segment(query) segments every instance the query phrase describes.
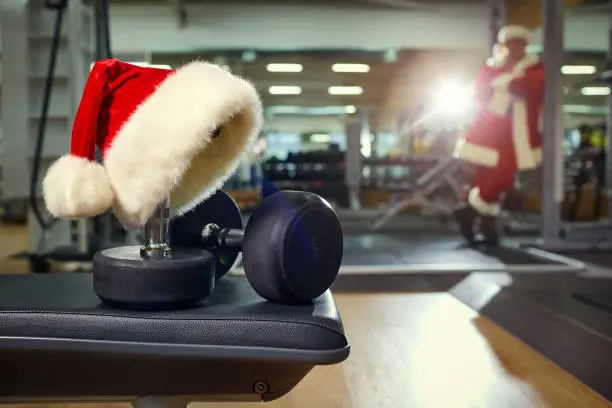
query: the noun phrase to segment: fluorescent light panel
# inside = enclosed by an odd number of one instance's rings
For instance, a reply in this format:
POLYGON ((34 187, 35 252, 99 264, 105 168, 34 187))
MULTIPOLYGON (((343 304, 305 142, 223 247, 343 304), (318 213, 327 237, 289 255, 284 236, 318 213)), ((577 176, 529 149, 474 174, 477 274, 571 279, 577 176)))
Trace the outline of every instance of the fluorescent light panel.
POLYGON ((585 96, 605 96, 610 94, 610 88, 608 87, 585 87, 581 89, 581 94, 585 96))
POLYGON ((595 66, 585 65, 566 65, 561 68, 562 73, 566 75, 590 75, 595 74, 597 70, 595 66))
POLYGON ((359 86, 330 86, 328 89, 328 93, 331 95, 361 95, 363 92, 363 88, 359 86))
POLYGON ((303 71, 303 67, 301 64, 293 63, 271 63, 266 65, 267 72, 286 73, 298 73, 303 71))
POLYGON ((301 87, 297 86, 271 86, 268 90, 270 94, 275 95, 299 95, 303 92, 302 91, 301 87))
POLYGON ((315 116, 330 115, 353 114, 357 111, 356 107, 352 105, 346 106, 316 106, 312 107, 290 106, 270 106, 265 110, 273 114, 286 114, 309 115, 315 116))
POLYGON ((370 72, 370 66, 367 64, 362 64, 342 63, 332 64, 332 71, 339 73, 366 73, 370 72))
POLYGON ((327 143, 331 141, 331 138, 329 134, 325 134, 321 133, 322 134, 311 134, 310 136, 310 140, 314 143, 327 143))
POLYGON ((580 114, 603 115, 607 114, 607 108, 604 106, 577 105, 576 105, 563 105, 563 111, 566 113, 580 114))

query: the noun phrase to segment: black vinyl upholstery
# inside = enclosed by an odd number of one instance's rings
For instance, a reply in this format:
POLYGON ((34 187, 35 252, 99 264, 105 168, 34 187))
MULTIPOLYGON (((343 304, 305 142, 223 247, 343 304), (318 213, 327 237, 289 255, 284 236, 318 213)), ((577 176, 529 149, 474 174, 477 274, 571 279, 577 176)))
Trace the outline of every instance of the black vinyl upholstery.
POLYGON ((94 294, 91 274, 51 274, 47 275, 0 275, 0 384, 0 397, 20 399, 112 394, 122 396, 164 392, 168 395, 237 395, 236 400, 253 397, 252 381, 263 380, 270 384, 269 395, 260 398, 271 399, 288 391, 315 365, 341 363, 348 355, 349 349, 337 309, 329 291, 307 306, 283 306, 270 303, 258 297, 244 277, 227 277, 218 282, 213 295, 205 306, 189 310, 162 312, 141 312, 117 310, 102 304, 94 294), (162 382, 158 370, 165 370, 162 382), (50 376, 38 374, 48 370, 50 376))

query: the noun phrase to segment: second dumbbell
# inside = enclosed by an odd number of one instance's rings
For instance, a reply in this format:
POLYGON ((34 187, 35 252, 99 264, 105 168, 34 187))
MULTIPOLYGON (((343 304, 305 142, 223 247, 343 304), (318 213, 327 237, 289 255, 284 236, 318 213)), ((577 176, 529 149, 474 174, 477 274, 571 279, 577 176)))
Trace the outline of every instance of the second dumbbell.
POLYGON ((331 285, 337 276, 343 256, 343 236, 340 221, 330 205, 321 197, 313 193, 290 191, 282 191, 271 195, 264 200, 249 220, 245 229, 227 227, 209 222, 206 209, 206 201, 193 211, 172 221, 170 234, 173 244, 195 246, 216 253, 242 251, 243 264, 247 278, 256 292, 261 296, 273 302, 288 304, 295 304, 308 302, 324 293, 331 285))

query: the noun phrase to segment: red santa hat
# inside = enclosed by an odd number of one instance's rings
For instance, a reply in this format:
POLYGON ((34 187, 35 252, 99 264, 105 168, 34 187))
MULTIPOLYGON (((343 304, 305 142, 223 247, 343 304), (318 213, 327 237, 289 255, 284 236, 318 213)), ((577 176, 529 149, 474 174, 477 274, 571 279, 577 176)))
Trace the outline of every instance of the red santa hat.
POLYGON ((51 214, 59 218, 78 218, 98 215, 112 207, 125 227, 141 227, 150 218, 159 202, 170 195, 173 214, 181 214, 188 211, 215 191, 235 170, 240 157, 248 148, 260 130, 262 113, 261 102, 254 87, 247 81, 233 75, 226 69, 204 62, 194 62, 175 70, 138 66, 112 59, 96 61, 88 78, 74 122, 69 155, 65 155, 52 164, 43 181, 44 200, 51 214), (103 165, 95 161, 96 146, 103 152, 103 165))
POLYGON ((530 42, 532 33, 528 28, 518 25, 509 25, 501 29, 498 34, 498 43, 503 44, 507 41, 513 39, 523 39, 528 43, 530 42))

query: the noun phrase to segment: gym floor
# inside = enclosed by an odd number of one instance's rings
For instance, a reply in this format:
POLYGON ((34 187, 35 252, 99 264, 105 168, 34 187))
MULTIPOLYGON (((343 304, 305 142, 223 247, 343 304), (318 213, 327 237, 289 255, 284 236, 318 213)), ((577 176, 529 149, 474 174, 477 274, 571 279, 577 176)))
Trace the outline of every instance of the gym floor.
MULTIPOLYGON (((373 294, 339 293, 335 295, 352 348, 352 355, 342 365, 316 368, 291 394, 267 406, 280 408, 317 407, 390 407, 450 407, 457 408, 544 407, 549 408, 612 407, 610 403, 559 367, 507 332, 463 304, 447 293, 379 293, 373 294)), ((0 270, 12 273, 27 273, 27 265, 21 261, 6 260, 7 256, 24 249, 26 245, 26 233, 23 227, 0 227, 0 270)), ((31 404, 18 407, 60 407, 69 408, 103 406, 110 405, 76 404, 31 404)), ((237 404, 193 404, 204 407, 229 407, 237 404)), ((261 404, 245 404, 237 406, 254 407, 261 404)), ((110 404, 119 407, 127 404, 110 404)))

